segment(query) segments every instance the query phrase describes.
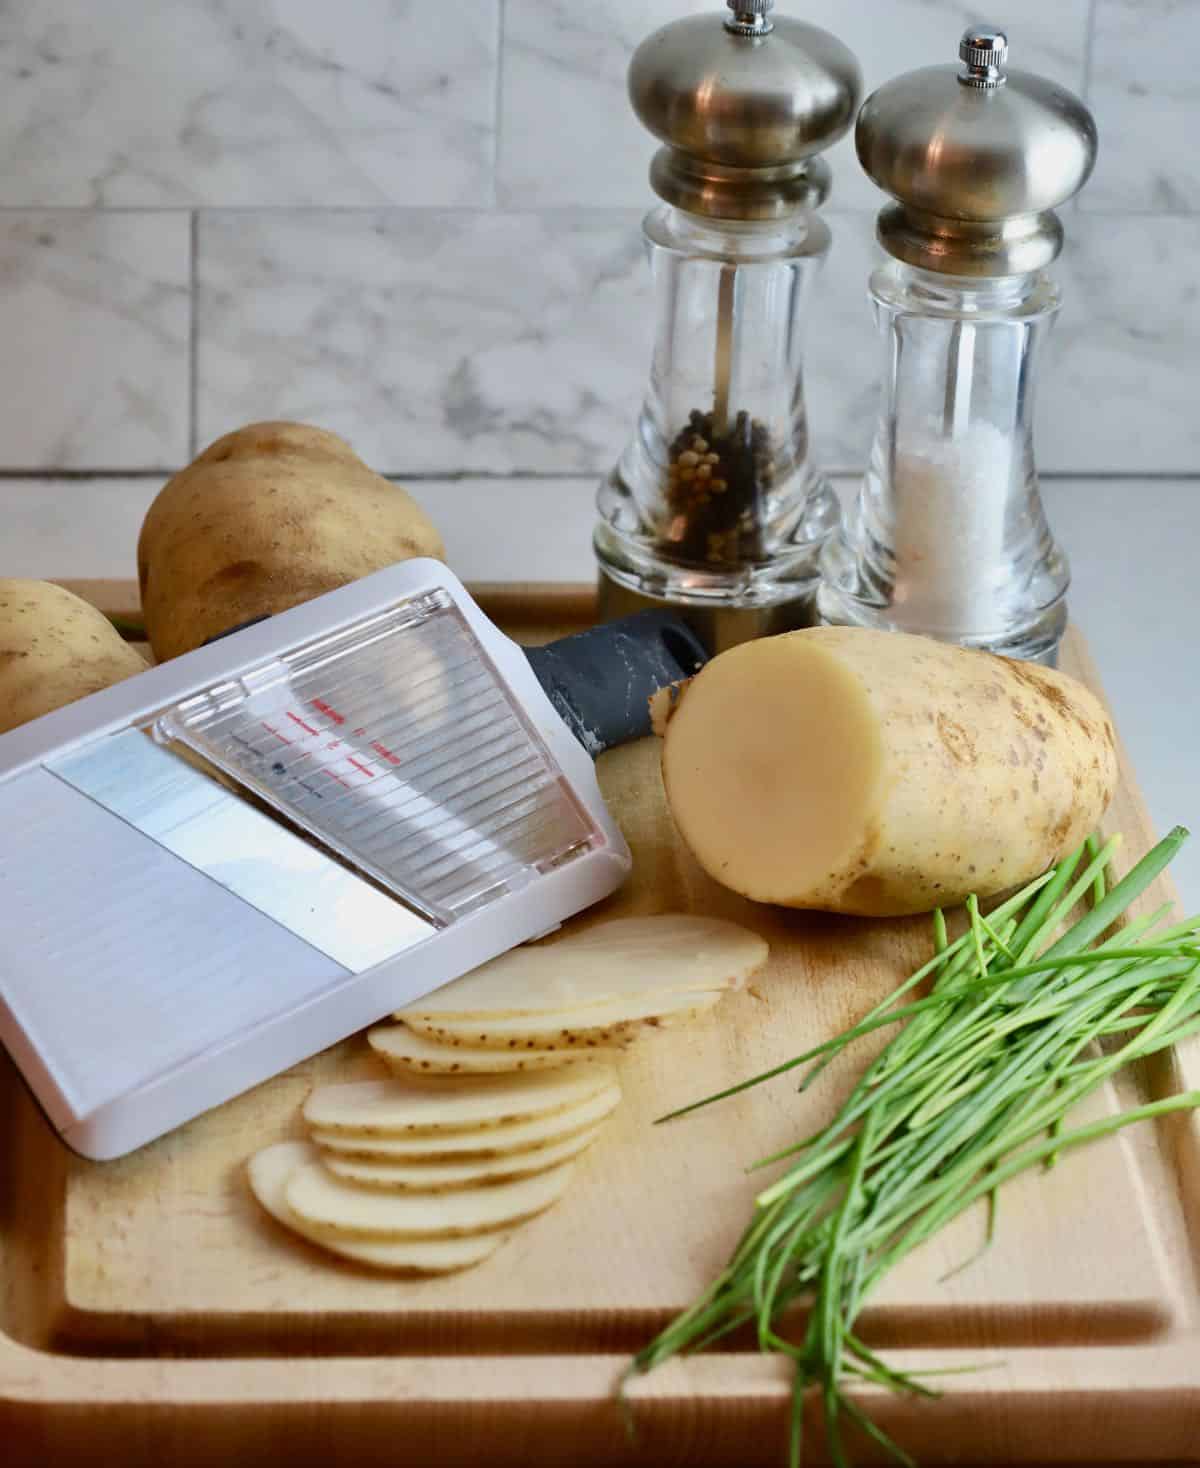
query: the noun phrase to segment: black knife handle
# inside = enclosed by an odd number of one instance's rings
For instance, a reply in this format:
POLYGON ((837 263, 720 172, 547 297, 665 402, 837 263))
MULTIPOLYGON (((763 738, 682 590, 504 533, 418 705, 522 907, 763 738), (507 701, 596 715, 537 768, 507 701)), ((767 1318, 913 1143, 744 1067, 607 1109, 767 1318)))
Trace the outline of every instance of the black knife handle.
POLYGON ((526 655, 538 680, 569 729, 593 757, 618 744, 650 734, 649 698, 653 693, 697 672, 709 658, 706 650, 686 624, 667 612, 649 610, 591 628, 540 647, 526 647, 526 655))

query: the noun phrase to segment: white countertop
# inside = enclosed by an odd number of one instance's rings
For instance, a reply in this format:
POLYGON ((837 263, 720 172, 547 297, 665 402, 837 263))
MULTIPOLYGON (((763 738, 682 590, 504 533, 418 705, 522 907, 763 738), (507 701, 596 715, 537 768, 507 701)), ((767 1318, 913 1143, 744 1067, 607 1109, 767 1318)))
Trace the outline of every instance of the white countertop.
POLYGON ((1072 564, 1071 616, 1087 637, 1157 830, 1161 835, 1178 823, 1195 833, 1171 867, 1187 915, 1200 910, 1200 577, 1192 560, 1200 540, 1200 480, 1110 480, 1054 482, 1044 487, 1046 508, 1057 537, 1067 550, 1072 564))

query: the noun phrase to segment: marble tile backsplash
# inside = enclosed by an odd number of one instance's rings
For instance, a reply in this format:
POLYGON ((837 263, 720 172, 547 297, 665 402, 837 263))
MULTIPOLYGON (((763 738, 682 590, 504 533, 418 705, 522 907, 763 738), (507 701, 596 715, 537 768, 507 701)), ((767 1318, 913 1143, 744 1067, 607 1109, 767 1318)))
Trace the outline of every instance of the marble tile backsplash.
MULTIPOLYGON (((395 476, 476 480, 481 514, 493 503, 485 476, 588 480, 608 469, 629 431, 648 367, 651 312, 638 220, 652 200, 644 175, 653 146, 625 102, 624 73, 632 46, 668 18, 719 7, 716 0, 467 0, 437 12, 408 0, 104 0, 11 0, 0 6, 0 424, 1 502, 26 518, 31 543, 52 540, 56 496, 76 494, 108 525, 140 517, 142 475, 153 481, 226 429, 265 416, 305 417, 346 434, 369 462, 395 476), (58 472, 111 475, 74 491, 58 472)), ((1100 164, 1079 205, 1065 211, 1064 306, 1044 367, 1038 414, 1039 463, 1046 473, 1200 473, 1200 417, 1193 408, 1200 353, 1200 174, 1192 141, 1199 98, 1190 58, 1200 50, 1200 0, 1009 0, 1004 9, 1014 60, 1084 93, 1100 123, 1100 164)), ((865 290, 879 198, 844 141, 832 150, 834 245, 808 335, 808 394, 816 444, 829 469, 851 475, 863 464, 876 410, 877 345, 865 290)), ((803 18, 837 31, 860 57, 869 88, 914 65, 951 59, 961 27, 981 14, 964 0, 804 0, 803 18)))
POLYGON ((650 355, 649 282, 642 258, 637 212, 576 210, 541 213, 409 210, 332 212, 320 210, 204 213, 197 238, 197 428, 201 443, 255 418, 281 416, 315 420, 347 436, 375 467, 393 474, 594 472, 628 433, 650 355))
POLYGON ((181 213, 45 211, 40 209, 0 212, 0 469, 148 469, 177 464, 188 449, 191 243, 188 215, 181 213))
POLYGON ((1094 175, 1081 199, 1081 209, 1184 214, 1200 212, 1200 161, 1195 144, 1200 123, 1200 78, 1195 63, 1200 34, 1200 0, 1096 0, 1092 34, 1089 100, 1101 123, 1101 146, 1094 175))
POLYGON ((459 0, 440 14, 415 0, 9 0, 0 11, 0 206, 146 207, 400 204, 428 206, 488 204, 493 199, 499 0, 459 0))

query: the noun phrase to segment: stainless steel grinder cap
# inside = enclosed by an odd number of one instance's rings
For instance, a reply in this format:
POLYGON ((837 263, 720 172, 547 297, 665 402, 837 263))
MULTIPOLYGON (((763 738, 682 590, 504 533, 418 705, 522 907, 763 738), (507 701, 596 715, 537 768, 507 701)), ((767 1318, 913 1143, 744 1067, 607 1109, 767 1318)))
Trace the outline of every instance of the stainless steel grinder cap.
POLYGON ((944 64, 911 71, 881 86, 864 102, 855 128, 858 157, 867 174, 897 201, 881 210, 876 228, 881 245, 900 261, 932 271, 964 277, 1008 276, 1039 269, 1051 262, 1062 248, 1062 226, 1053 210, 1077 193, 1092 172, 1097 150, 1096 124, 1085 104, 1071 92, 1034 73, 1007 69, 1008 42, 1005 33, 993 27, 970 27, 958 47, 961 65, 944 64))
POLYGON ((655 154, 649 175, 653 189, 666 202, 694 214, 729 220, 771 220, 822 203, 830 188, 829 168, 815 157, 849 130, 861 96, 861 73, 852 52, 826 31, 788 16, 772 17, 774 0, 727 0, 728 14, 692 16, 670 23, 648 37, 635 52, 628 71, 628 95, 641 122, 666 145, 655 154))

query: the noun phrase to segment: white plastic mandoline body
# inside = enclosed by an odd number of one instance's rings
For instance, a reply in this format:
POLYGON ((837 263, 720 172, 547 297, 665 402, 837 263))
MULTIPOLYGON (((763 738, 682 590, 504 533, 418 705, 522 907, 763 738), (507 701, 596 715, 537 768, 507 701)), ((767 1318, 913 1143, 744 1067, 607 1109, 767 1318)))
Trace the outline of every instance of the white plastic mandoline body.
MULTIPOLYGON (((120 1156, 567 918, 612 891, 629 872, 630 855, 602 800, 591 762, 546 698, 521 649, 493 627, 445 565, 424 559, 398 564, 0 735, 0 1035, 50 1120, 71 1147, 92 1159, 120 1156), (435 730, 450 767, 478 739, 491 762, 467 763, 456 807, 434 811, 452 838, 482 809, 503 832, 539 797, 502 809, 486 791, 521 788, 524 769, 534 769, 544 794, 532 831, 573 823, 588 834, 557 861, 524 865, 513 882, 480 899, 455 876, 454 848, 430 872, 444 873, 428 907, 400 902, 246 799, 195 770, 144 732, 165 712, 220 685, 254 688, 256 675, 281 657, 431 594, 446 603, 458 657, 468 647, 480 666, 472 687, 491 690, 474 719, 460 717, 443 678, 442 702, 456 711, 435 730), (506 719, 513 732, 505 743, 494 731, 506 719), (504 785, 503 760, 514 760, 515 775, 504 785)), ((395 826, 377 799, 367 810, 377 849, 392 854, 376 835, 395 826)), ((356 830, 345 818, 333 844, 354 855, 356 830)), ((375 713, 394 713, 385 683, 371 688, 375 713)), ((406 852, 410 865, 429 861, 425 835, 406 852)), ((505 835, 481 839, 484 850, 509 852, 505 835)), ((430 802, 402 784, 408 810, 430 802)), ((305 810, 287 812, 304 827, 305 810)))

